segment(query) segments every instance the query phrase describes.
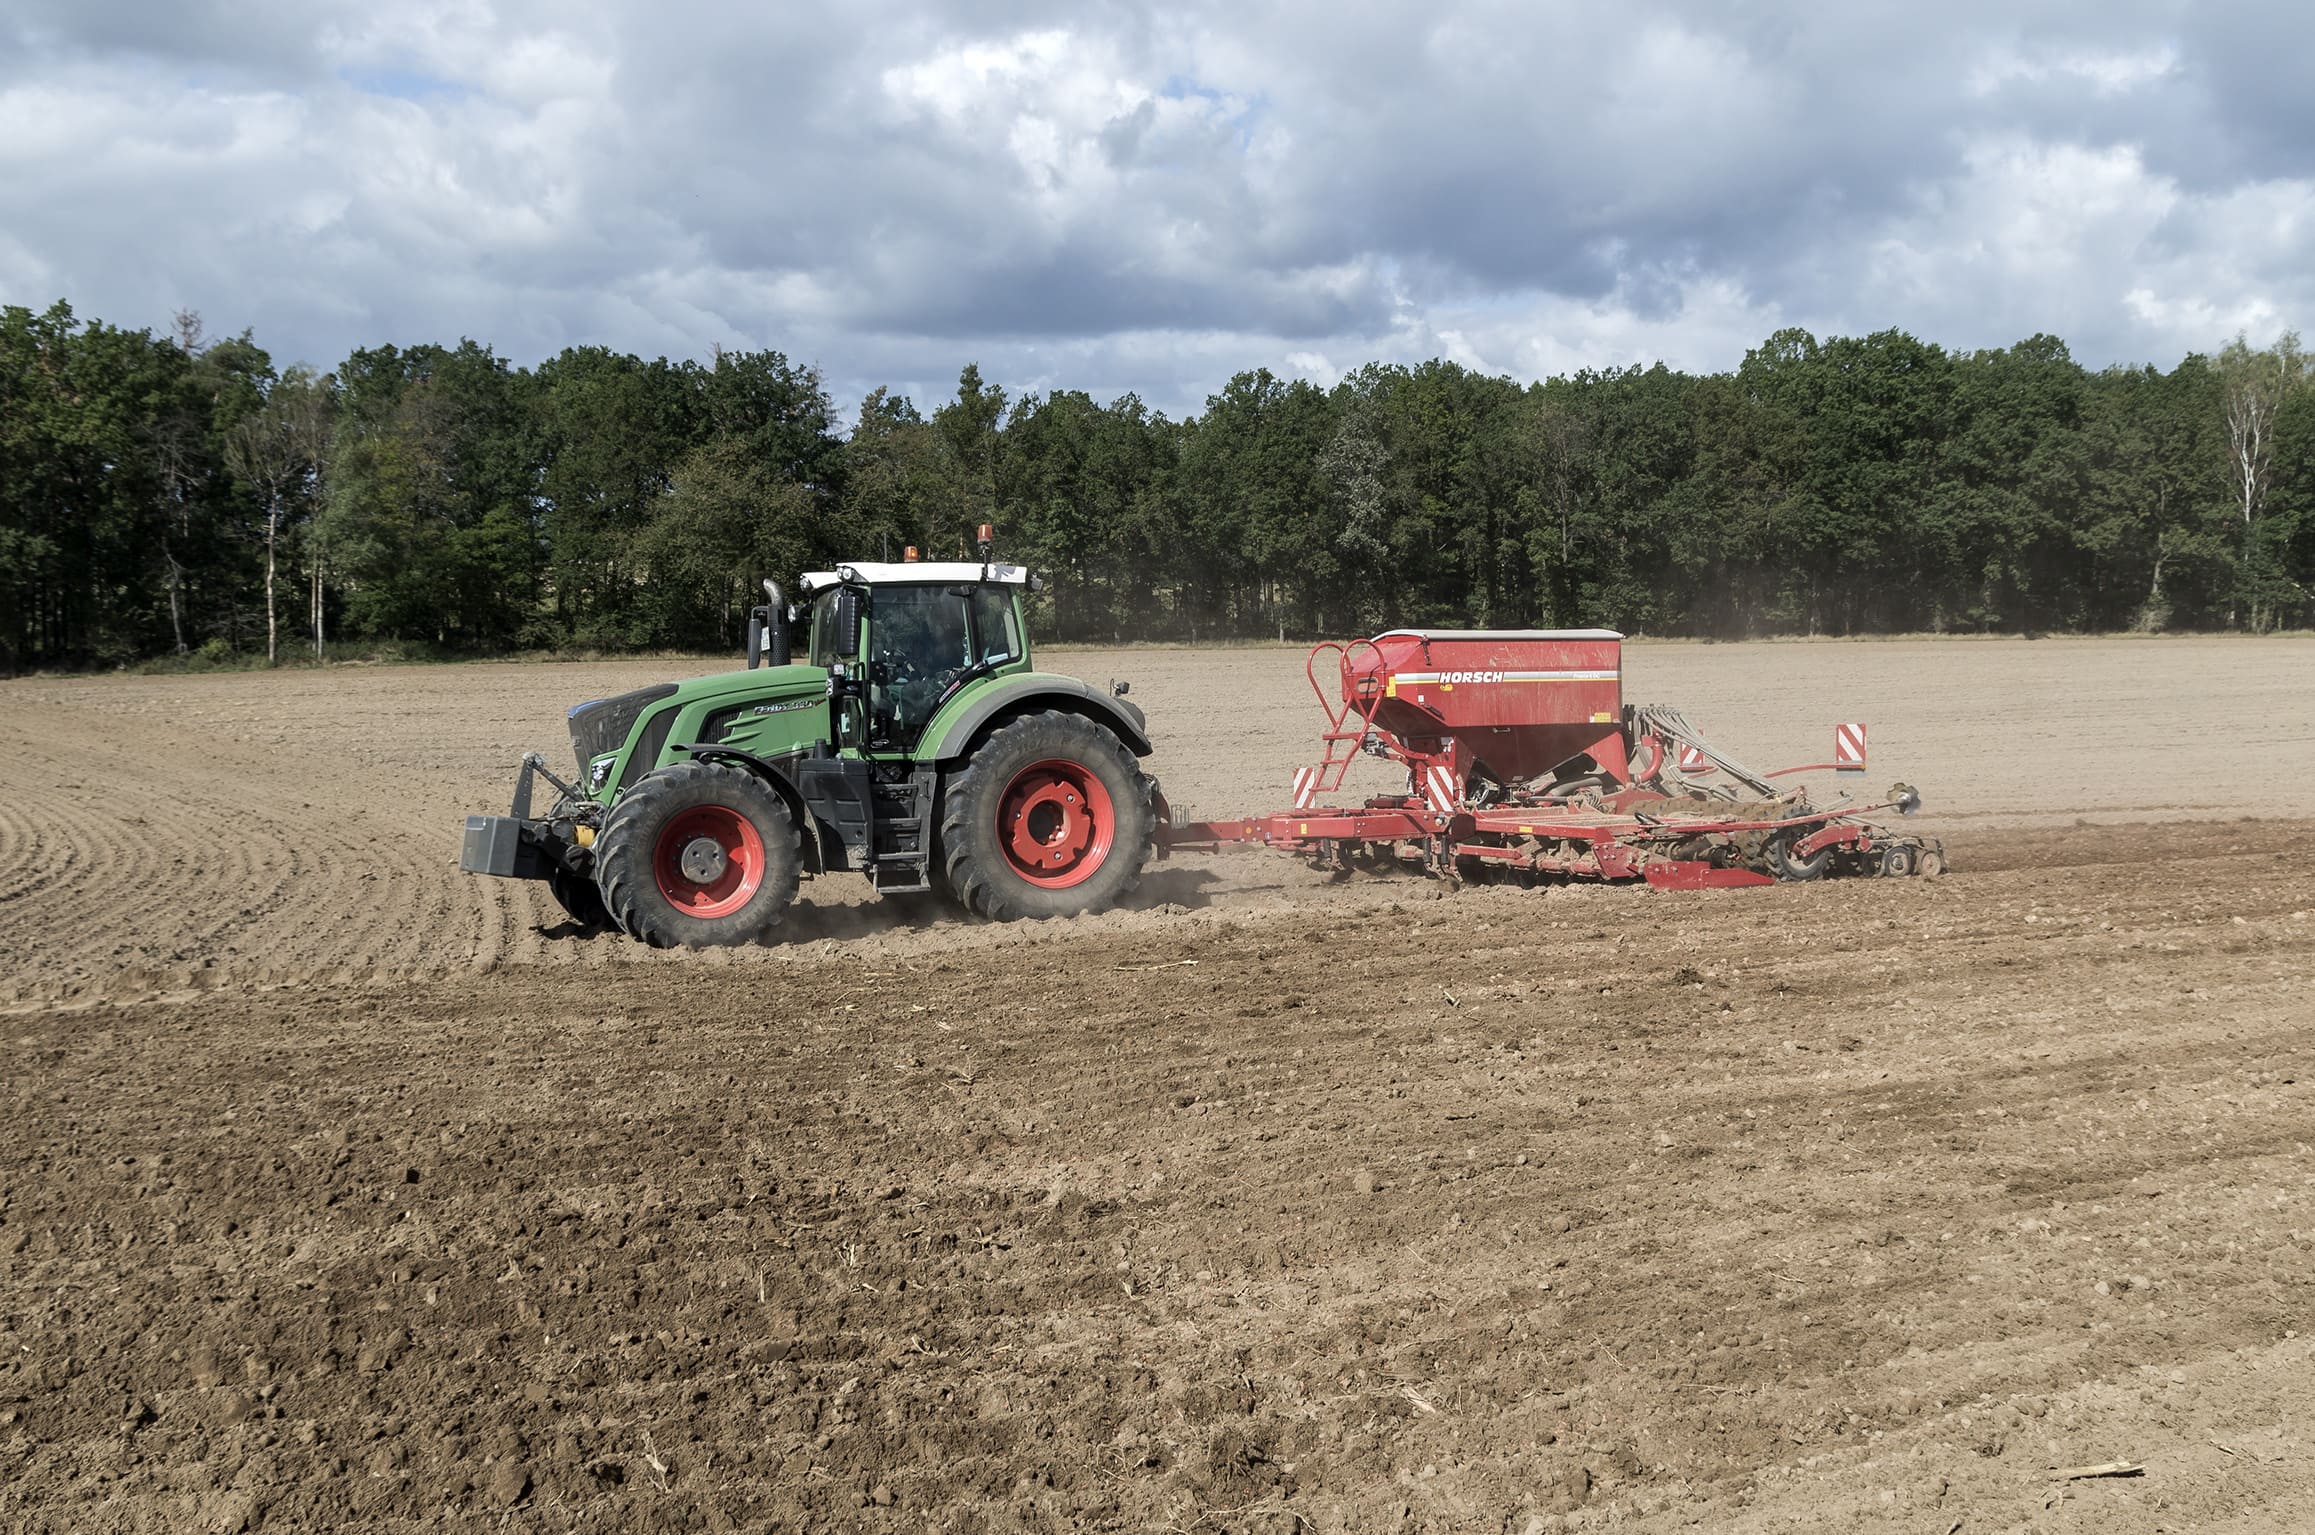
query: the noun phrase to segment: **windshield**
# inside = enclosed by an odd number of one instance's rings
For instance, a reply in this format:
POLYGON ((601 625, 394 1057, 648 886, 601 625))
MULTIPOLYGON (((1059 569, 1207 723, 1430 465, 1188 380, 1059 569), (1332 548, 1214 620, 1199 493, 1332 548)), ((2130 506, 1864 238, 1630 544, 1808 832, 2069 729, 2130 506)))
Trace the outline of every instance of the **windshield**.
POLYGON ((897 676, 915 678, 945 677, 972 664, 968 644, 965 598, 953 588, 936 586, 893 586, 877 588, 873 593, 870 626, 877 658, 893 667, 897 676))
MULTIPOLYGON (((992 666, 1016 659, 1023 653, 1018 621, 1010 590, 998 585, 973 586, 967 598, 956 587, 927 586, 879 586, 872 595, 871 627, 876 651, 907 658, 911 672, 930 676, 974 666, 992 666)), ((832 616, 836 586, 818 592, 812 600, 806 661, 824 670, 834 665, 836 641, 832 616)))

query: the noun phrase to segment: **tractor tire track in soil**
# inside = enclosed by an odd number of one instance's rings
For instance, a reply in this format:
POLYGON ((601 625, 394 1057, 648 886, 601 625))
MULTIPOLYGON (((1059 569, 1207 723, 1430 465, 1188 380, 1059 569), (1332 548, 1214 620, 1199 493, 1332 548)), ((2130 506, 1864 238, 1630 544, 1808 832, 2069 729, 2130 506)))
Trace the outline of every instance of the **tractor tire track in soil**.
MULTIPOLYGON (((2216 819, 2077 825, 2062 797, 1950 809, 1948 878, 1696 893, 1439 887, 1415 878, 1331 883, 1274 854, 1216 854, 1156 868, 1135 911, 1014 928, 920 920, 809 890, 783 943, 676 956, 570 930, 545 892, 455 875, 455 817, 496 801, 533 716, 646 669, 545 667, 5 685, 0 729, 18 775, 0 811, 0 1027, 10 1051, 0 1161, 0 1526, 37 1530, 425 1529, 1300 1530, 2292 1528, 2314 1502, 2315 1332, 2315 823, 2248 821, 2269 791, 2208 799, 2216 819), (2129 1480, 2053 1481, 2050 1468, 2126 1459, 2148 1468, 2129 1480)), ((1252 652, 1088 661, 1184 696, 1291 657, 1252 652)), ((1210 813, 1251 807, 1187 747, 1186 703, 1151 700, 1169 783, 1210 813)), ((1811 667, 1881 647, 1770 647, 1811 667)), ((1936 764, 1891 766, 1939 799, 1936 764)))
MULTIPOLYGON (((9 914, 13 951, 0 961, 0 1003, 170 995, 229 981, 297 985, 314 976, 421 978, 525 964, 700 964, 575 934, 544 886, 469 879, 456 871, 458 826, 466 811, 504 809, 520 754, 535 747, 562 764, 555 728, 566 705, 714 664, 657 660, 541 666, 501 665, 5 683, 0 742, 14 773, 0 836, 26 840, 0 863, 0 910, 9 914)), ((2315 661, 2315 642, 1929 642, 1629 647, 1627 697, 1680 700, 1707 733, 1755 764, 1823 758, 1834 719, 1877 714, 1872 775, 1820 783, 1827 793, 1874 792, 1901 775, 1928 791, 1925 831, 2235 814, 2263 808, 2294 762, 2315 762, 2315 696, 2296 682, 2315 661), (2227 739, 2258 729, 2258 749, 2209 750, 2182 774, 2178 742, 2227 739), (2052 733, 2045 754, 1997 745, 2052 733)), ((1151 714, 1157 768, 1177 809, 1197 818, 1236 815, 1283 804, 1294 770, 1312 759, 1316 714, 1296 650, 1061 652, 1046 664, 1092 676, 1131 675, 1151 714)), ((1303 870, 1270 857, 1189 859, 1153 872, 1136 904, 1142 910, 1218 900, 1303 904, 1329 898, 1303 870)), ((842 879, 811 886, 784 930, 791 939, 891 934, 895 915, 842 879)), ((1351 787, 1390 788, 1366 762, 1351 787)), ((1990 839, 1979 856, 2009 857, 1990 839)))

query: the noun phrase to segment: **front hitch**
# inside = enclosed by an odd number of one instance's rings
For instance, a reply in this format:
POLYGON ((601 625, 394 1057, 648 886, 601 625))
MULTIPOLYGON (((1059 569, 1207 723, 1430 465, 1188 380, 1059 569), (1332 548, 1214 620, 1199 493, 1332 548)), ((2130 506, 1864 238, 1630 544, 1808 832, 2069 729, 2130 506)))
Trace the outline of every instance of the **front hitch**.
POLYGON ((535 751, 524 755, 509 816, 518 821, 532 820, 531 796, 534 775, 542 777, 557 790, 565 802, 577 803, 586 798, 575 787, 561 779, 548 768, 544 758, 535 751))
POLYGON ((509 813, 503 816, 469 815, 465 821, 459 868, 465 872, 520 879, 546 879, 558 867, 582 872, 591 830, 582 823, 566 828, 564 819, 535 817, 532 808, 534 778, 542 778, 561 794, 556 813, 593 808, 587 797, 552 771, 537 752, 525 754, 509 813))

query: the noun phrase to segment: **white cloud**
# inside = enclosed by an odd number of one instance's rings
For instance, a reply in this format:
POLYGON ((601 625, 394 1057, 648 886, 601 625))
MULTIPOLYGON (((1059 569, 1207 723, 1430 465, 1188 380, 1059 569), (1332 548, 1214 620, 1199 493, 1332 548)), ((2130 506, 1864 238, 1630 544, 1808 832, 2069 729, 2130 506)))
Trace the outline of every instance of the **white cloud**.
POLYGON ((2047 50, 2032 54, 2005 47, 1988 53, 1970 72, 1968 83, 1972 95, 1985 96, 2018 84, 2039 85, 2055 80, 2070 79, 2086 83, 2101 95, 2116 95, 2140 89, 2176 72, 2181 61, 2177 46, 2169 42, 2133 50, 2047 50))
POLYGON ((524 362, 581 341, 656 354, 768 345, 820 364, 843 395, 881 384, 943 395, 966 360, 1017 387, 1133 390, 1178 414, 1246 366, 1333 380, 1364 362, 1446 356, 1515 377, 1657 359, 1723 369, 1780 325, 1853 332, 1896 326, 1960 347, 2055 331, 2087 362, 2166 360, 2304 320, 2315 288, 2315 109, 2274 45, 2295 14, 2273 3, 2268 27, 2159 0, 1788 11, 1663 0, 1568 10, 1495 0, 1346 8, 1307 0, 1202 0, 1092 8, 1046 0, 968 8, 898 1, 865 26, 854 7, 542 0, 274 3, 259 25, 221 0, 26 0, 0 27, 0 301, 42 307, 60 295, 113 323, 158 325, 191 304, 220 332, 251 325, 280 358, 332 362, 356 345, 477 336, 524 362))
POLYGON ((994 110, 1005 115, 1026 90, 1049 96, 1055 87, 1071 84, 1066 66, 1072 51, 1070 33, 1058 29, 1028 32, 998 43, 969 43, 946 47, 929 58, 883 71, 885 91, 898 102, 931 110, 959 129, 994 110))
POLYGON ((2301 273, 2315 226, 2315 179, 2251 183, 2215 193, 2197 192, 2149 166, 2136 148, 2048 144, 2003 135, 1968 144, 1960 176, 1923 191, 1916 211, 1883 229, 1848 284, 1853 325, 1872 313, 1930 314, 1942 322, 1924 327, 1928 338, 1962 346, 2005 344, 2040 329, 2071 339, 2122 323, 2144 349, 2137 360, 2172 361, 2189 350, 2209 350, 2239 329, 2260 333, 2289 324, 2286 295, 2308 296, 2301 273))

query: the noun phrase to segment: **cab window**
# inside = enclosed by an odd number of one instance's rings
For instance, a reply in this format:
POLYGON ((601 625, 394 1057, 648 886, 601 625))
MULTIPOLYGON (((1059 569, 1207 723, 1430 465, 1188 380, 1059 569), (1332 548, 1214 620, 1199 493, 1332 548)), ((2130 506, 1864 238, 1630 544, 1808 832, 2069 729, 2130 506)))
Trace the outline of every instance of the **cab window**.
POLYGON ((893 586, 878 588, 873 597, 871 624, 878 656, 889 664, 898 678, 944 678, 973 663, 967 647, 966 603, 952 588, 931 586, 893 586))
POLYGON ((880 586, 873 593, 870 616, 872 658, 869 670, 869 744, 880 750, 906 750, 914 743, 958 677, 973 665, 967 595, 954 586, 880 586))
POLYGON ((976 663, 989 666, 1013 660, 1022 654, 1015 605, 1009 592, 1003 587, 982 586, 975 589, 970 600, 972 643, 976 663))
POLYGON ((835 662, 834 599, 839 588, 833 586, 824 589, 814 598, 811 610, 810 629, 807 658, 808 664, 824 669, 831 669, 835 662))

